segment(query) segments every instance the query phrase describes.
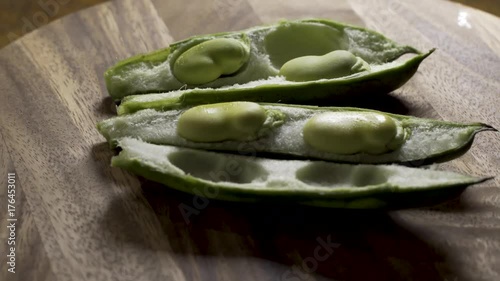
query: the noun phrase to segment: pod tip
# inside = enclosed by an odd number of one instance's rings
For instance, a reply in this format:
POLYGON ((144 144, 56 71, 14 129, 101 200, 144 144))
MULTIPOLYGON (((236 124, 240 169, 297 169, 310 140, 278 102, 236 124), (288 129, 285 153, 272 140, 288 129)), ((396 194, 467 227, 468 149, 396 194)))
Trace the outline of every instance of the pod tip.
POLYGON ((487 176, 480 178, 480 179, 478 183, 482 183, 487 181, 492 180, 496 177, 493 176, 487 176))
POLYGON ((497 129, 490 125, 484 123, 480 123, 481 128, 482 127, 480 131, 491 131, 498 132, 498 129, 497 129))
POLYGON ((427 57, 437 50, 437 48, 433 48, 431 49, 424 54, 423 53, 423 58, 426 58, 427 57))

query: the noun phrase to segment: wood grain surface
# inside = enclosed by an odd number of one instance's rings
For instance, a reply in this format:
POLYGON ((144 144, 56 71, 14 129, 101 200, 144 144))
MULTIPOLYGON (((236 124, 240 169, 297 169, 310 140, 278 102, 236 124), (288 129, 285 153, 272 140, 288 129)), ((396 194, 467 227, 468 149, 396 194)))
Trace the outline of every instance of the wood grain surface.
MULTIPOLYGON (((0 48, 12 42, 18 38, 34 30, 68 14, 75 12, 90 6, 109 1, 109 0, 11 0, 4 0, 0 2, 0 48)), ((450 0, 479 9, 500 17, 500 5, 498 0, 450 0)), ((158 1, 162 7, 166 7, 170 6, 170 1, 158 1)), ((173 17, 170 11, 165 14, 173 17)), ((447 0, 438 0, 442 2, 447 0)), ((169 11, 168 7, 165 11, 169 11)))
POLYGON ((468 174, 497 176, 494 180, 469 188, 457 199, 434 207, 387 212, 375 211, 366 212, 226 203, 213 200, 205 201, 138 178, 122 170, 108 167, 112 152, 94 127, 96 122, 113 115, 113 104, 107 95, 102 76, 105 69, 119 60, 138 53, 150 51, 191 35, 246 28, 255 25, 272 23, 283 18, 323 17, 373 28, 400 42, 416 46, 423 50, 438 47, 437 51, 425 61, 410 83, 383 98, 358 101, 355 105, 426 117, 462 122, 481 121, 500 129, 500 20, 494 16, 448 2, 425 0, 420 1, 358 0, 333 2, 328 0, 294 1, 235 0, 151 1, 124 0, 105 3, 65 17, 35 31, 0 50, 0 219, 0 280, 272 280, 500 280, 500 138, 497 132, 480 133, 468 154, 439 167, 468 174), (7 271, 7 173, 16 173, 16 274, 7 271), (182 210, 195 210, 187 219, 182 210))
POLYGON ((24 35, 66 15, 97 4, 102 3, 109 0, 1 0, 0 5, 0 48, 16 40, 24 35))

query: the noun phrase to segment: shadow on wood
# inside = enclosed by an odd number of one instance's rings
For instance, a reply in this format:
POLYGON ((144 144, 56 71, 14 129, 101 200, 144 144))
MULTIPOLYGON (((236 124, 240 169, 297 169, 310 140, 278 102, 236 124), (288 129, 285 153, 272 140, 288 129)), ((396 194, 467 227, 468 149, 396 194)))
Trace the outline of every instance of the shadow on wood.
MULTIPOLYGON (((253 280, 307 280, 313 276, 319 280, 420 280, 419 276, 427 280, 443 280, 442 269, 450 270, 446 263, 448 259, 446 253, 439 251, 414 234, 397 224, 391 217, 391 213, 380 211, 364 211, 327 209, 299 206, 277 206, 257 204, 244 204, 202 199, 192 195, 182 193, 142 179, 143 194, 149 203, 161 225, 163 232, 160 236, 170 245, 170 249, 151 249, 190 258, 193 262, 179 264, 184 272, 196 271, 207 280, 216 280, 221 274, 229 276, 254 275, 253 280), (238 259, 225 257, 246 257, 244 265, 238 259), (224 271, 219 267, 225 263, 224 271)), ((122 240, 114 243, 134 244, 139 247, 149 247, 147 241, 142 241, 140 235, 134 235, 134 220, 121 216, 122 200, 136 200, 132 197, 113 201, 102 223, 106 225, 106 231, 112 232, 105 237, 122 240), (120 222, 115 221, 119 216, 120 222)), ((443 205, 439 208, 463 208, 457 200, 449 205, 443 205)))

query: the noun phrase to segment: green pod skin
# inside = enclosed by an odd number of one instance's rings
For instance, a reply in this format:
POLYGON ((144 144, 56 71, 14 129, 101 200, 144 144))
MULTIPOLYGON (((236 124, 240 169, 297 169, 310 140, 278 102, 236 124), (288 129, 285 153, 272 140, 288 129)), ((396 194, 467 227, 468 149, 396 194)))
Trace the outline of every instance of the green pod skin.
POLYGON ((150 144, 131 138, 124 138, 119 141, 120 154, 112 158, 112 166, 123 168, 133 173, 181 191, 207 197, 211 199, 244 202, 271 202, 275 204, 301 204, 321 207, 361 209, 412 207, 424 204, 435 204, 454 196, 469 185, 483 182, 489 178, 477 178, 449 172, 385 165, 354 165, 330 163, 316 161, 278 160, 232 155, 168 146, 150 144))
POLYGON ((263 103, 309 104, 314 105, 324 103, 332 104, 332 102, 350 100, 361 98, 367 93, 374 95, 388 93, 400 87, 413 76, 422 60, 429 55, 432 51, 422 56, 417 56, 398 66, 365 75, 354 76, 348 79, 322 80, 297 83, 290 85, 267 83, 257 84, 251 87, 232 87, 213 89, 196 88, 196 89, 173 91, 166 93, 156 93, 144 95, 133 95, 124 97, 117 109, 118 115, 130 114, 143 109, 165 110, 203 104, 237 101, 242 100, 263 103))
POLYGON ((113 147, 123 137, 139 138, 150 143, 171 145, 210 150, 229 151, 247 154, 262 153, 285 155, 289 157, 319 159, 331 161, 351 163, 400 163, 417 166, 456 158, 469 149, 476 133, 495 129, 482 123, 461 124, 406 116, 365 109, 342 107, 324 107, 261 103, 260 105, 266 112, 266 120, 257 134, 258 138, 251 141, 243 141, 199 142, 186 139, 177 134, 178 119, 188 108, 174 109, 162 112, 149 109, 139 111, 133 114, 119 116, 98 122, 97 128, 113 147), (307 125, 314 117, 322 114, 347 115, 356 118, 343 120, 340 124, 348 124, 346 128, 339 131, 337 125, 323 122, 312 127, 312 138, 321 140, 326 146, 308 143, 305 137, 310 133, 305 132, 307 125), (357 124, 360 117, 369 121, 357 124), (328 138, 342 138, 329 142, 328 138))
MULTIPOLYGON (((410 46, 400 45, 374 31, 331 21, 318 19, 285 21, 275 25, 257 27, 242 31, 198 36, 174 43, 165 49, 127 59, 108 69, 105 74, 106 85, 109 93, 115 100, 120 100, 127 96, 140 94, 179 91, 177 95, 183 98, 197 100, 200 93, 207 98, 206 103, 214 103, 222 94, 225 101, 244 100, 266 102, 275 102, 279 100, 290 103, 312 102, 322 99, 365 92, 376 93, 387 93, 403 85, 416 71, 419 65, 433 50, 423 53, 410 46), (324 79, 299 82, 288 81, 280 75, 280 69, 288 62, 308 56, 321 56, 339 50, 347 51, 367 63, 361 71, 339 73, 346 75, 324 79), (227 63, 230 68, 229 75, 224 75, 217 65, 217 71, 207 71, 208 77, 203 77, 204 73, 190 75, 186 71, 189 80, 176 73, 175 65, 182 64, 178 60, 183 58, 199 45, 208 44, 217 40, 230 40, 229 49, 235 51, 237 64, 227 63), (400 62, 393 62, 398 58, 409 53, 417 55, 400 62), (240 59, 247 61, 240 66, 240 59), (308 95, 303 95, 304 90, 308 90, 308 95), (244 55, 248 49, 248 58, 244 55)), ((230 61, 230 55, 226 58, 223 53, 215 50, 217 61, 230 61)), ((197 60, 201 69, 208 65, 213 69, 212 64, 204 59, 197 60)), ((193 63, 189 69, 199 69, 193 63)), ((225 48, 221 46, 212 49, 214 50, 225 48)), ((211 58, 211 54, 201 58, 211 58)))

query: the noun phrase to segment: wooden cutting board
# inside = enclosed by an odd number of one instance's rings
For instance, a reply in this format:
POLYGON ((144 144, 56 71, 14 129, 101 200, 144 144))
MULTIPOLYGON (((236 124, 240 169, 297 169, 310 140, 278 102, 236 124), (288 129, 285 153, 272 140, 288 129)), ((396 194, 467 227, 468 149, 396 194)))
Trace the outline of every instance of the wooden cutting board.
POLYGON ((150 51, 191 35, 241 29, 256 25, 273 23, 282 18, 322 17, 373 28, 400 42, 426 50, 437 46, 437 51, 423 63, 417 74, 402 88, 382 98, 376 99, 369 97, 358 105, 414 115, 460 122, 481 121, 500 129, 500 20, 486 13, 447 2, 429 0, 400 2, 391 0, 347 1, 309 0, 280 1, 246 0, 138 1, 127 0, 106 3, 65 17, 31 33, 0 50, 0 202, 1 209, 0 280, 390 280, 500 280, 500 138, 498 133, 486 132, 478 135, 472 149, 462 157, 439 167, 468 174, 498 176, 494 180, 467 189, 459 199, 434 207, 389 212, 328 210, 302 207, 290 208, 205 201, 137 178, 122 170, 108 167, 112 153, 95 128, 95 122, 114 115, 103 81, 103 71, 117 61, 138 53, 150 51), (15 275, 7 271, 8 218, 15 218, 15 275), (7 173, 15 173, 15 217, 9 217, 7 210, 7 173), (194 211, 187 219, 181 210, 194 211))

